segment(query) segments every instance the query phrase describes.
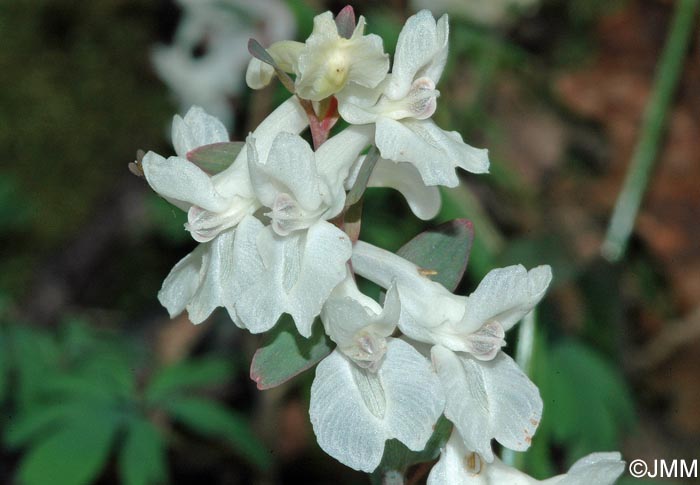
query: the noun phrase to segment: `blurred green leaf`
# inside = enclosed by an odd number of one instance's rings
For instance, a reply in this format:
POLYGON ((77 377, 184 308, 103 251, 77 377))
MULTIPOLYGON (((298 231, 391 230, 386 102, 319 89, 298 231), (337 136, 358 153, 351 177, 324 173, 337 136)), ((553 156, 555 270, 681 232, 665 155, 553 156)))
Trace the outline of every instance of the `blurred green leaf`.
POLYGON ((192 397, 178 397, 168 401, 163 405, 175 419, 192 430, 207 437, 223 439, 228 443, 243 457, 251 463, 262 469, 267 469, 271 465, 270 453, 253 433, 244 417, 228 409, 217 402, 208 399, 192 397))
POLYGON ((240 152, 245 146, 245 142, 220 142, 199 147, 187 153, 187 159, 205 171, 213 175, 217 174, 223 171, 231 165, 240 152))
POLYGON ((256 351, 251 363, 250 375, 252 380, 256 382, 258 389, 264 390, 278 386, 304 371, 312 367, 330 353, 333 347, 332 343, 325 333, 320 321, 315 322, 312 328, 312 335, 307 339, 299 335, 292 318, 285 313, 270 333, 269 340, 267 344, 256 351))
POLYGON ((0 403, 4 402, 8 387, 9 378, 8 374, 10 370, 9 353, 8 355, 9 347, 5 327, 0 325, 0 403))
POLYGON ((4 232, 10 230, 22 229, 29 225, 31 220, 33 205, 32 200, 21 191, 18 181, 15 177, 7 173, 2 173, 0 176, 0 229, 4 232))
POLYGON ((20 465, 18 474, 19 482, 25 485, 86 485, 92 482, 106 464, 118 426, 118 421, 112 416, 101 413, 93 412, 83 414, 38 443, 25 454, 20 465))
POLYGON ((153 485, 167 482, 167 467, 166 446, 162 436, 157 428, 149 421, 142 419, 135 419, 130 422, 123 445, 119 455, 119 470, 123 485, 153 485))
MULTIPOLYGON (((599 353, 580 343, 573 341, 566 341, 551 348, 546 347, 543 340, 537 343, 533 379, 540 389, 544 404, 543 418, 534 441, 542 441, 537 445, 548 449, 553 446, 564 447, 567 465, 592 452, 607 449, 619 449, 622 433, 632 428, 636 421, 636 415, 630 391, 623 378, 612 364, 599 353)), ((554 464, 549 460, 544 450, 539 450, 538 456, 527 456, 528 469, 533 475, 542 477, 548 475, 554 464)))
POLYGON ((150 402, 155 402, 166 398, 172 394, 185 391, 192 388, 219 385, 228 381, 231 377, 234 369, 230 362, 221 358, 214 357, 196 361, 186 360, 161 369, 152 379, 146 391, 146 399, 150 402))
POLYGON ((474 230, 471 222, 465 219, 456 219, 421 233, 398 250, 397 254, 426 270, 434 272, 436 274, 427 274, 429 278, 441 284, 451 291, 456 289, 462 278, 467 265, 474 237, 474 230))
POLYGON ((396 439, 391 439, 386 442, 384 453, 380 464, 372 474, 372 483, 382 484, 385 473, 389 471, 398 471, 403 474, 411 466, 420 463, 434 460, 438 457, 442 448, 448 440, 453 428, 452 423, 442 415, 438 420, 434 428, 434 432, 428 441, 424 450, 417 452, 412 451, 396 439))
POLYGON ((44 404, 34 407, 27 411, 22 412, 19 416, 13 419, 6 428, 3 438, 4 444, 10 448, 14 448, 25 445, 42 433, 46 433, 47 429, 59 425, 61 421, 81 416, 86 412, 91 412, 91 407, 80 401, 61 401, 63 402, 44 404))
POLYGON ((60 351, 54 339, 47 333, 25 325, 15 325, 11 327, 10 338, 12 366, 16 374, 17 388, 15 396, 21 408, 25 409, 29 407, 46 382, 50 382, 60 371, 59 361, 60 357, 60 351))
POLYGON ((175 207, 164 199, 151 191, 146 198, 146 208, 148 212, 149 218, 157 230, 166 238, 174 242, 183 242, 190 239, 189 234, 184 228, 184 225, 187 221, 187 213, 175 207))

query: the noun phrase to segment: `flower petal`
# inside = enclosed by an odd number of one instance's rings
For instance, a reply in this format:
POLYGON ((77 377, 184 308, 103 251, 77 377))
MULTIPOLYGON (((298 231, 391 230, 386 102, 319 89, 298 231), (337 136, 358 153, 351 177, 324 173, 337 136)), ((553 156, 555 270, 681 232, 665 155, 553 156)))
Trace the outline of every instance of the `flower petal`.
POLYGON ((487 150, 474 148, 464 143, 458 132, 447 132, 440 129, 430 120, 417 120, 407 119, 396 121, 382 116, 376 123, 376 143, 383 158, 395 161, 412 163, 419 171, 423 180, 426 185, 444 185, 450 187, 456 186, 459 182, 454 169, 460 167, 473 173, 484 173, 488 171, 487 150))
POLYGON ((372 173, 368 183, 368 187, 389 187, 399 191, 404 197, 413 213, 422 220, 428 220, 434 218, 439 212, 441 205, 441 196, 438 188, 434 186, 426 186, 423 182, 417 169, 409 163, 398 163, 384 159, 379 159, 372 173))
POLYGON ((390 339, 385 359, 376 374, 357 367, 337 350, 319 364, 311 390, 310 418, 320 446, 326 452, 351 468, 367 472, 374 470, 380 464, 386 439, 397 438, 414 451, 422 450, 432 433, 432 427, 442 412, 444 401, 437 378, 430 368, 429 362, 407 343, 396 339, 390 339))
POLYGON ((443 27, 439 37, 435 19, 430 11, 422 10, 407 20, 399 35, 396 50, 391 80, 386 92, 387 96, 395 100, 402 99, 407 95, 413 81, 418 77, 418 73, 423 70, 429 65, 436 62, 443 67, 446 60, 447 48, 446 43, 447 39, 445 30, 446 21, 442 22, 443 27))
POLYGON ((342 281, 346 274, 345 265, 351 254, 351 244, 346 234, 326 221, 318 221, 306 231, 298 231, 283 237, 276 234, 270 226, 264 227, 251 216, 247 216, 239 226, 239 231, 244 233, 239 246, 234 253, 237 271, 242 273, 233 293, 240 295, 234 309, 246 328, 255 333, 264 332, 273 326, 283 312, 292 316, 301 335, 310 337, 312 321, 320 312, 323 304, 335 286, 342 281))
POLYGON ((534 268, 528 272, 522 265, 515 265, 490 271, 484 278, 476 289, 468 298, 467 309, 459 328, 467 333, 474 332, 490 321, 498 321, 505 331, 511 328, 535 307, 544 295, 552 277, 551 268, 545 265, 534 268))
POLYGON ((182 158, 186 158, 189 151, 202 146, 217 143, 229 141, 229 136, 226 128, 223 123, 213 116, 209 115, 200 107, 192 106, 183 118, 177 115, 173 117, 172 132, 172 141, 177 155, 182 158))
MULTIPOLYGON (((299 134, 308 126, 308 118, 296 96, 292 96, 279 106, 259 124, 252 134, 255 140, 255 146, 260 160, 266 160, 275 137, 281 132, 299 134)), ((227 169, 213 177, 214 183, 218 192, 226 196, 235 194, 243 196, 252 196, 252 189, 248 181, 249 177, 247 158, 247 150, 241 150, 235 161, 227 169)))
POLYGON ((457 354, 441 346, 435 346, 432 350, 432 359, 446 394, 445 416, 453 422, 464 439, 466 447, 479 453, 490 463, 494 457, 491 447, 491 439, 495 439, 505 447, 519 451, 525 451, 529 446, 533 435, 541 419, 542 403, 537 387, 533 384, 510 357, 501 352, 493 360, 485 362, 478 360, 467 354, 457 354))
POLYGON ((211 177, 194 164, 182 158, 170 156, 167 160, 154 152, 149 152, 142 158, 142 164, 145 176, 149 184, 159 195, 172 200, 180 207, 185 207, 189 205, 195 205, 207 210, 218 212, 225 210, 229 202, 217 192, 213 185, 211 177))
POLYGON ((270 149, 267 159, 258 160, 255 139, 250 136, 247 142, 249 171, 255 192, 261 202, 268 207, 273 207, 275 200, 279 194, 284 193, 291 195, 305 210, 312 211, 318 209, 322 201, 319 185, 319 177, 316 167, 314 152, 306 141, 300 136, 282 132, 276 136, 270 149))
POLYGON ((210 243, 201 244, 191 253, 177 263, 165 280, 161 289, 158 294, 159 301, 168 311, 172 318, 187 308, 189 320, 196 324, 206 320, 216 307, 226 307, 232 315, 232 297, 231 288, 234 276, 232 251, 234 246, 235 230, 230 230, 222 233, 210 243))
POLYGON ((565 476, 551 478, 542 482, 543 484, 574 485, 586 485, 590 484, 603 485, 612 485, 625 470, 625 462, 621 460, 621 456, 619 452, 601 452, 590 454, 576 461, 565 476))
POLYGON ((386 340, 395 330, 400 308, 396 289, 392 287, 386 294, 384 309, 376 301, 360 292, 355 282, 352 274, 348 273, 344 281, 335 288, 322 309, 321 318, 327 334, 338 346, 341 351, 358 365, 375 370, 381 361, 386 351, 386 340))

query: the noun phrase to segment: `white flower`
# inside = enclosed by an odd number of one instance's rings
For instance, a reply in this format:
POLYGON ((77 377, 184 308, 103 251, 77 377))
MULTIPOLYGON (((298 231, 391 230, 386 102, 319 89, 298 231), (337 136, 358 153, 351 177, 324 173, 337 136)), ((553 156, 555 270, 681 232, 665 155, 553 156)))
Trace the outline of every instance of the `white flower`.
POLYGON ((154 48, 151 56, 155 70, 173 92, 184 110, 193 105, 198 105, 224 122, 226 126, 231 126, 233 121, 232 98, 239 94, 243 86, 242 79, 249 57, 246 45, 249 37, 263 38, 273 41, 294 36, 295 23, 289 8, 280 0, 261 0, 254 2, 246 2, 239 0, 177 0, 184 11, 171 45, 159 45, 154 48), (193 54, 201 48, 201 55, 193 54))
POLYGON ((480 453, 488 463, 492 461, 491 440, 495 438, 500 443, 507 448, 523 452, 530 446, 532 438, 540 422, 543 404, 537 388, 510 357, 501 351, 491 361, 481 361, 465 353, 456 353, 436 344, 431 351, 431 357, 446 396, 445 416, 454 423, 455 427, 460 433, 467 447, 480 453))
POLYGON ((462 137, 456 132, 444 132, 430 119, 436 108, 436 99, 440 93, 435 89, 447 61, 448 19, 444 15, 437 23, 429 11, 424 10, 408 19, 400 34, 392 72, 382 84, 375 89, 354 85, 350 85, 338 95, 340 115, 348 122, 354 124, 376 123, 376 143, 382 157, 398 162, 409 162, 417 167, 426 185, 442 185, 453 187, 459 184, 454 168, 459 167, 474 173, 484 173, 488 171, 487 150, 474 148, 464 143, 462 137))
POLYGON ((344 208, 345 193, 337 174, 347 171, 360 152, 370 141, 365 130, 346 130, 327 141, 317 153, 313 152, 306 141, 296 135, 281 133, 275 138, 266 158, 259 158, 256 138, 248 137, 248 166, 255 196, 263 208, 263 216, 271 222, 269 226, 250 216, 241 222, 234 250, 235 280, 232 291, 236 295, 235 314, 241 325, 255 333, 264 332, 272 327, 283 312, 292 316, 300 334, 307 337, 311 334, 311 325, 333 289, 346 275, 345 265, 351 254, 351 242, 345 233, 327 221, 337 215, 344 208))
POLYGON ((455 430, 449 440, 441 454, 440 460, 433 468, 428 478, 427 485, 533 485, 537 484, 560 485, 612 485, 625 469, 625 463, 618 452, 593 453, 577 461, 566 474, 540 481, 504 464, 496 457, 492 463, 485 463, 477 453, 470 450, 461 438, 459 432, 455 430))
POLYGON ((360 471, 371 472, 380 464, 386 440, 396 438, 412 450, 419 451, 424 448, 433 431, 433 426, 443 411, 444 401, 438 380, 428 361, 409 344, 399 339, 388 339, 386 354, 382 363, 376 373, 356 365, 338 349, 318 365, 311 389, 310 418, 319 444, 324 451, 346 465, 360 471))
POLYGON ((468 352, 478 359, 487 360, 492 359, 504 344, 505 332, 531 311, 544 295, 551 280, 551 270, 549 266, 541 266, 528 271, 520 265, 493 270, 487 274, 474 292, 468 297, 454 295, 422 274, 417 266, 394 254, 358 240, 353 251, 353 268, 361 275, 386 288, 396 283, 401 303, 401 314, 398 326, 404 334, 417 341, 441 345, 453 351, 468 352))
POLYGON ((320 316, 327 334, 338 346, 339 350, 361 367, 376 371, 381 363, 386 351, 386 340, 395 330, 399 314, 399 305, 398 296, 394 288, 390 289, 386 295, 384 309, 375 301, 359 291, 352 275, 348 274, 343 282, 336 287, 324 305, 320 316))
POLYGON ((445 416, 453 422, 464 438, 470 449, 477 451, 489 461, 493 459, 490 442, 494 438, 506 447, 516 450, 527 450, 541 417, 542 401, 536 387, 507 355, 499 351, 504 344, 505 332, 530 311, 543 296, 551 278, 550 267, 544 266, 528 272, 520 265, 493 271, 486 276, 474 293, 468 297, 456 296, 421 274, 418 267, 398 256, 358 240, 351 260, 356 273, 384 287, 397 286, 401 308, 398 326, 406 337, 432 345, 431 357, 446 397, 445 416))
MULTIPOLYGON (((319 101, 339 92, 349 83, 368 88, 374 88, 384 79, 389 68, 388 56, 383 51, 382 39, 375 34, 364 35, 365 19, 361 16, 352 35, 349 39, 340 36, 331 12, 326 12, 314 18, 314 27, 312 33, 305 43, 284 41, 272 44, 267 50, 280 68, 287 72, 294 72, 296 76, 295 84, 296 92, 301 98, 315 101, 319 101)), ((246 79, 251 88, 258 89, 268 84, 274 74, 273 68, 257 59, 252 59, 249 64, 246 79)))
MULTIPOLYGON (((295 135, 306 126, 308 119, 295 98, 291 98, 268 117, 250 137, 256 142, 249 162, 247 150, 242 151, 230 167, 217 175, 211 176, 185 158, 190 151, 203 145, 228 141, 225 127, 217 120, 196 107, 183 118, 175 117, 173 125, 173 143, 179 156, 166 159, 150 151, 143 159, 144 172, 149 183, 157 192, 188 213, 187 228, 196 240, 204 243, 174 267, 159 293, 159 299, 173 317, 187 308, 193 323, 200 323, 218 306, 226 307, 235 323, 252 331, 263 331, 273 326, 282 312, 290 312, 300 327, 301 333, 308 336, 311 324, 329 293, 345 277, 345 263, 350 255, 350 243, 344 233, 322 219, 337 214, 344 202, 344 191, 335 189, 338 180, 319 175, 303 181, 298 175, 309 175, 308 163, 313 163, 313 153, 305 142, 295 135), (269 203, 274 212, 277 187, 306 209, 315 200, 318 204, 317 220, 305 213, 295 220, 278 215, 276 227, 290 230, 287 236, 277 234, 271 226, 266 227, 251 215, 269 203), (307 162, 307 170, 288 164, 295 161, 307 162), (272 303, 259 308, 257 303, 264 297, 270 298, 272 303), (308 191, 315 186, 316 195, 308 191)), ((323 153, 322 159, 330 170, 346 173, 358 154, 369 142, 367 131, 352 129, 337 137, 323 153)))

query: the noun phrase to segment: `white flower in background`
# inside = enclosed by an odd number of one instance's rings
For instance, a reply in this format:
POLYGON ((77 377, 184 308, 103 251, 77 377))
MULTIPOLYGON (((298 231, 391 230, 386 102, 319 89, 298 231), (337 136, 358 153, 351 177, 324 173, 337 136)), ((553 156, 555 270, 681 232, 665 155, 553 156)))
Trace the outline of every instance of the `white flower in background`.
POLYGON ((401 314, 398 325, 403 333, 414 340, 443 346, 453 351, 466 352, 481 360, 491 360, 504 344, 504 334, 534 308, 544 295, 551 280, 551 270, 549 266, 541 266, 528 271, 520 265, 493 270, 487 274, 474 292, 467 297, 455 295, 420 273, 420 268, 394 254, 358 240, 355 246, 353 256, 353 267, 357 273, 384 287, 396 284, 401 302, 401 314))
POLYGON ((167 46, 158 44, 152 51, 152 62, 158 74, 174 93, 183 111, 194 105, 199 105, 231 127, 233 121, 232 98, 241 93, 243 86, 243 76, 249 57, 247 42, 251 36, 269 42, 292 37, 295 33, 295 21, 285 2, 278 0, 258 0, 254 2, 239 0, 177 0, 178 5, 183 9, 182 18, 175 33, 173 43, 167 46), (195 55, 198 48, 202 50, 201 55, 195 55))
POLYGON ((338 94, 339 112, 343 119, 352 124, 376 123, 376 144, 383 158, 415 165, 426 185, 443 185, 451 187, 458 185, 459 181, 454 169, 458 167, 474 173, 486 173, 489 165, 487 150, 474 148, 464 143, 462 137, 456 132, 448 132, 441 129, 430 119, 436 109, 439 92, 435 89, 447 61, 449 27, 446 15, 436 22, 429 10, 424 10, 408 19, 399 36, 392 72, 378 88, 372 90, 354 83, 338 94))
POLYGON ((534 485, 538 484, 557 485, 612 485, 625 469, 625 463, 618 452, 596 453, 590 454, 574 463, 566 474, 543 480, 537 480, 503 463, 497 458, 491 463, 484 462, 479 455, 467 448, 456 429, 442 452, 439 461, 433 468, 428 478, 427 485, 534 485))
POLYGON ((386 353, 379 369, 375 372, 360 367, 337 349, 319 364, 311 389, 310 414, 311 422, 319 444, 324 451, 346 465, 360 471, 371 472, 380 464, 386 440, 396 438, 413 451, 422 451, 433 432, 433 426, 443 411, 444 400, 438 379, 426 358, 405 341, 389 338, 387 342, 386 353))
POLYGON ((479 0, 411 0, 410 4, 412 9, 417 10, 424 9, 428 9, 437 15, 444 13, 448 13, 459 17, 463 17, 487 25, 497 25, 506 24, 516 18, 518 13, 529 10, 539 4, 541 0, 491 0, 487 1, 479 0))
MULTIPOLYGON (((319 101, 339 92, 347 85, 354 84, 368 88, 374 88, 384 79, 389 68, 388 55, 384 53, 382 39, 374 34, 364 35, 365 19, 361 16, 350 38, 345 38, 340 35, 335 21, 330 11, 314 17, 314 27, 312 33, 305 43, 282 41, 271 45, 267 50, 281 69, 296 75, 295 85, 297 94, 304 99, 319 101)), ((245 79, 252 89, 260 89, 269 83, 274 73, 273 68, 257 59, 251 59, 245 79)))

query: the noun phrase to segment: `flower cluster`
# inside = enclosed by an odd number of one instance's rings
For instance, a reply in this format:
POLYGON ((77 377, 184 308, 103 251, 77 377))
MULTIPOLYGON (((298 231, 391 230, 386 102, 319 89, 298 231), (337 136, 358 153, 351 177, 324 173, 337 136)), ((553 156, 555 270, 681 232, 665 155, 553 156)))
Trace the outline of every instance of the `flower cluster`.
MULTIPOLYGON (((150 187, 189 215, 186 228, 200 245, 174 267, 157 296, 173 317, 186 309, 192 322, 202 323, 216 307, 224 307, 235 324, 254 333, 266 332, 286 313, 291 316, 300 335, 309 337, 316 317, 337 348, 318 365, 311 390, 310 418, 320 446, 329 454, 354 469, 371 472, 381 463, 387 439, 396 439, 413 451, 423 450, 442 414, 454 424, 453 432, 429 478, 429 484, 486 483, 533 483, 532 479, 500 462, 491 448, 492 439, 511 450, 526 451, 540 421, 543 404, 537 388, 503 350, 506 333, 540 302, 552 279, 548 265, 528 270, 519 265, 492 270, 469 296, 457 296, 429 278, 421 268, 402 257, 359 240, 345 225, 345 216, 353 202, 348 195, 361 180, 372 151, 378 151, 367 185, 399 189, 418 218, 431 219, 440 207, 438 186, 457 186, 456 167, 476 174, 489 171, 487 152, 467 145, 458 133, 441 130, 432 120, 440 92, 436 89, 447 60, 449 30, 447 15, 437 20, 425 9, 407 20, 401 32, 392 66, 379 36, 364 33, 365 20, 346 8, 335 19, 329 11, 315 18, 313 32, 305 42, 283 41, 271 44, 265 55, 251 59, 246 76, 249 87, 262 88, 276 76, 292 74, 294 95, 272 112, 239 146, 230 142, 224 125, 198 107, 173 120, 172 137, 176 155, 167 159, 149 151, 140 162, 150 187), (231 162, 220 171, 207 171, 197 163, 197 154, 210 147, 232 149, 231 162), (300 135, 311 123, 312 135, 326 129, 324 140, 338 115, 350 126, 313 148, 300 135), (382 304, 363 294, 355 283, 356 274, 374 282, 387 291, 382 304)), ((625 466, 617 453, 592 455, 575 464, 567 475, 553 478, 550 483, 612 483, 625 466)))

